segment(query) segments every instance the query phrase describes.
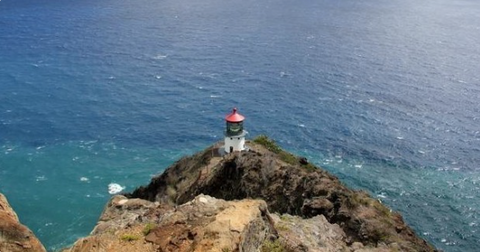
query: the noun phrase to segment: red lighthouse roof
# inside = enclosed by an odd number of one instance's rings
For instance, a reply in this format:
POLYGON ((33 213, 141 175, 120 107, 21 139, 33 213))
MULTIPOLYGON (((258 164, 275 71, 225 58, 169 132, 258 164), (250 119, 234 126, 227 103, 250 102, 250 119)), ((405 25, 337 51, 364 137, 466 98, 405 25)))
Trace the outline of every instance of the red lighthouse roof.
POLYGON ((229 122, 233 123, 242 122, 245 118, 244 116, 238 113, 236 108, 234 108, 232 112, 233 113, 228 114, 225 118, 226 121, 229 122))

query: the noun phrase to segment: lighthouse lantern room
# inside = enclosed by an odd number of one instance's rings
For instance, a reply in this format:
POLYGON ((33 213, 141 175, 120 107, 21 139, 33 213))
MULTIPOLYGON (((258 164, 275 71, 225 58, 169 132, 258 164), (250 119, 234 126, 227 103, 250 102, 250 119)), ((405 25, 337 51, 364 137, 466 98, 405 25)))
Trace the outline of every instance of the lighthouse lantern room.
POLYGON ((241 151, 245 150, 245 137, 248 132, 244 130, 243 126, 243 122, 245 118, 244 116, 238 113, 235 107, 232 112, 225 117, 226 125, 224 147, 225 153, 230 153, 236 151, 241 151))

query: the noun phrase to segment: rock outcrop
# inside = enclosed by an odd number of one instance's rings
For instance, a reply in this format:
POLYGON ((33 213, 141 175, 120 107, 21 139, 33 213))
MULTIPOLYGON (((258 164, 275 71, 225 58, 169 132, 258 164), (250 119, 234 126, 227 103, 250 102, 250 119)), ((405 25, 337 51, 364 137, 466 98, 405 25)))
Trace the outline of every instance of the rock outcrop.
POLYGON ((30 229, 20 223, 17 215, 11 207, 8 202, 5 196, 0 193, 0 252, 15 252, 19 251, 26 252, 45 252, 46 250, 33 233, 30 229))
POLYGON ((299 158, 282 150, 265 136, 248 143, 249 151, 221 155, 220 143, 192 156, 182 158, 151 181, 149 185, 137 189, 130 194, 114 196, 109 202, 91 235, 76 242, 68 252, 93 251, 292 251, 437 251, 432 246, 416 235, 412 229, 405 224, 400 214, 389 209, 363 191, 351 191, 335 177, 309 163, 306 158, 299 158))
POLYGON ((204 195, 199 195, 192 200, 184 204, 174 207, 169 206, 138 199, 128 199, 123 196, 116 196, 112 198, 100 219, 99 223, 89 237, 77 241, 72 248, 65 250, 70 252, 109 251, 140 251, 144 252, 153 251, 254 251, 272 236, 275 237, 275 231, 272 220, 268 214, 266 202, 259 200, 246 199, 238 201, 227 201, 204 195))

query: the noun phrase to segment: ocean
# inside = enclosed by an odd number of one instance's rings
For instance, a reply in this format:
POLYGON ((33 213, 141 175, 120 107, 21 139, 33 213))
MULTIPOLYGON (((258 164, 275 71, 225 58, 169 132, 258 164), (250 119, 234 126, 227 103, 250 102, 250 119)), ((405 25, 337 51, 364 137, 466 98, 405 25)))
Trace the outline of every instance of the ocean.
POLYGON ((222 139, 225 115, 235 106, 246 117, 245 126, 251 138, 264 133, 276 140, 280 146, 328 170, 352 188, 365 190, 402 215, 418 234, 439 248, 448 251, 477 251, 480 244, 480 59, 480 2, 473 0, 382 1, 280 0, 255 1, 251 0, 140 0, 134 1, 0 0, 0 191, 6 195, 23 223, 30 227, 50 251, 56 251, 89 234, 110 197, 109 187, 126 193, 146 183, 182 156, 192 154, 222 139))

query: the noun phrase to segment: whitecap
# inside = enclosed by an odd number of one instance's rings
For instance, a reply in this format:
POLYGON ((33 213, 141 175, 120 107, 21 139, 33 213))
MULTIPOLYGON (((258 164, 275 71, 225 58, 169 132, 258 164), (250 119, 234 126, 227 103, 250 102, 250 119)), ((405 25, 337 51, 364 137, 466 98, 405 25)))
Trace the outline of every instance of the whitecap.
POLYGON ((168 55, 163 55, 159 54, 155 56, 154 55, 153 59, 159 60, 167 58, 168 55))
POLYGON ((109 194, 116 194, 124 190, 126 188, 116 183, 110 183, 108 186, 108 190, 109 194))
POLYGON ((90 180, 86 177, 82 177, 81 176, 80 181, 84 182, 88 182, 90 180))
POLYGON ((388 197, 384 194, 386 193, 381 192, 383 193, 377 194, 378 199, 379 198, 381 198, 384 199, 388 197))
POLYGON ((36 176, 36 180, 37 182, 41 181, 45 181, 48 179, 43 175, 41 176, 36 176))

